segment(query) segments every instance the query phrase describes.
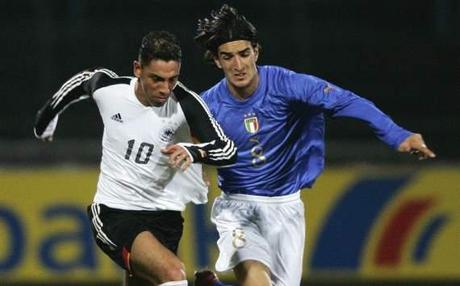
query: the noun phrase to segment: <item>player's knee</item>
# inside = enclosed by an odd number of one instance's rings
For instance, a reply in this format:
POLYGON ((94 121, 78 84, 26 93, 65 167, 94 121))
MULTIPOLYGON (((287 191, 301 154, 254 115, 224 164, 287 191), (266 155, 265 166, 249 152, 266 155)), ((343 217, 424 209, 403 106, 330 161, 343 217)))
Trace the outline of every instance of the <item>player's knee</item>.
POLYGON ((270 278, 270 271, 267 266, 257 261, 249 260, 238 264, 234 269, 234 272, 236 276, 238 281, 244 285, 271 285, 270 278))
MULTIPOLYGON (((178 259, 177 259, 163 261, 160 265, 153 266, 145 265, 134 269, 134 276, 144 279, 153 285, 162 285, 165 283, 174 282, 174 281, 178 282, 186 280, 186 276, 184 264, 178 259)), ((176 284, 166 284, 164 285, 176 285, 176 284)), ((183 284, 177 284, 178 286, 183 284)))
POLYGON ((183 263, 179 261, 172 261, 172 262, 165 264, 163 272, 161 276, 162 283, 164 283, 168 281, 178 281, 185 280, 186 278, 185 268, 183 263))

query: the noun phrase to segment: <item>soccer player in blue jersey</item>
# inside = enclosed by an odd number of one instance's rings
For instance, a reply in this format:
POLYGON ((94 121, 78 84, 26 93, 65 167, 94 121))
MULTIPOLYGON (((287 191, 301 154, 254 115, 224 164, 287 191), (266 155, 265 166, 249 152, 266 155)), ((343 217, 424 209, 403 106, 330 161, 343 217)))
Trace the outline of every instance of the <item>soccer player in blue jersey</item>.
POLYGON ((420 134, 413 133, 397 125, 371 102, 349 91, 314 76, 295 72, 278 66, 260 66, 256 64, 260 50, 255 27, 234 8, 225 5, 218 11, 212 11, 210 17, 199 21, 196 41, 206 50, 205 57, 223 71, 225 78, 201 94, 210 110, 225 132, 235 143, 239 151, 237 162, 230 166, 218 169, 218 184, 223 193, 214 201, 211 218, 219 233, 218 247, 220 252, 216 265, 216 271, 233 270, 240 285, 262 286, 275 285, 291 286, 300 285, 305 236, 304 206, 300 198, 300 189, 311 187, 324 168, 325 142, 325 115, 356 118, 367 123, 379 139, 392 148, 401 152, 413 152, 421 159, 434 158, 435 154, 427 147, 420 134))

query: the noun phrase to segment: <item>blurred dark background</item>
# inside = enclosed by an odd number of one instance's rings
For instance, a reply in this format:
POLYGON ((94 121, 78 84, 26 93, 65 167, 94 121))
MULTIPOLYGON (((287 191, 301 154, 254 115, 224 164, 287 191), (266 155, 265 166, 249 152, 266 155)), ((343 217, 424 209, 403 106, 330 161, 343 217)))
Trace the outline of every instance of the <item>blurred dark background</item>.
MULTIPOLYGON (((257 27, 263 48, 259 63, 279 65, 326 79, 373 101, 403 127, 423 134, 427 142, 436 152, 440 162, 459 161, 460 127, 460 1, 453 0, 391 1, 285 0, 244 1, 114 0, 20 0, 0 2, 1 101, 0 110, 0 162, 8 164, 18 163, 57 162, 61 159, 97 163, 102 126, 96 107, 91 100, 75 104, 62 114, 56 134, 54 148, 34 141, 32 129, 36 111, 60 86, 64 81, 79 71, 89 67, 102 66, 113 70, 120 75, 132 75, 132 65, 142 36, 150 30, 165 29, 175 33, 182 43, 184 56, 181 80, 199 93, 222 77, 222 73, 203 61, 202 52, 193 41, 197 19, 208 16, 210 9, 218 9, 224 2, 233 5, 257 27)), ((349 120, 330 120, 327 133, 330 162, 386 160, 405 161, 378 141, 362 123, 349 120)))
MULTIPOLYGON (((14 180, 16 170, 59 164, 57 170, 65 169, 66 164, 87 164, 94 168, 100 160, 100 143, 103 127, 95 105, 90 99, 77 103, 62 113, 53 144, 42 143, 35 139, 32 131, 36 112, 71 75, 89 67, 101 66, 111 69, 120 75, 132 75, 132 67, 142 36, 151 30, 166 29, 176 34, 182 43, 184 56, 181 80, 198 93, 221 79, 222 73, 204 62, 201 51, 193 41, 197 19, 208 16, 211 9, 218 9, 224 2, 233 5, 257 27, 263 48, 259 64, 273 64, 321 77, 371 100, 403 127, 423 134, 428 144, 439 155, 436 160, 420 164, 413 158, 394 152, 376 139, 364 124, 349 119, 329 120, 327 131, 327 161, 332 164, 390 164, 385 172, 406 164, 413 166, 439 166, 439 175, 434 170, 427 174, 444 183, 439 189, 432 189, 433 197, 449 201, 449 197, 441 194, 458 194, 455 181, 457 169, 443 169, 448 165, 458 166, 460 159, 460 0, 262 0, 258 1, 176 0, 1 0, 0 8, 0 172, 11 167, 12 172, 0 178, 0 189, 5 203, 12 202, 17 193, 25 194, 38 203, 36 208, 31 207, 31 214, 41 214, 41 207, 47 203, 35 189, 37 184, 46 186, 46 181, 60 175, 44 175, 44 182, 35 182, 43 175, 25 176, 23 189, 14 180), (4 188, 4 178, 11 182, 4 188), (453 186, 447 192, 445 185, 453 186)), ((392 285, 454 285, 458 285, 457 268, 446 262, 457 280, 450 282, 440 274, 441 281, 396 281, 392 285)), ((26 210, 19 217, 25 221, 20 227, 40 228, 26 210)), ((386 282, 354 281, 340 280, 341 285, 390 285, 386 282)), ((57 282, 34 285, 83 285, 57 282)), ((340 181, 331 183, 334 188, 345 188, 340 181)), ((328 285, 312 280, 303 285, 328 285)), ((458 214, 449 209, 453 222, 457 221, 458 214)), ((423 193, 432 186, 424 187, 414 184, 423 193)), ((43 235, 53 236, 55 232, 45 229, 43 235)), ((0 273, 0 285, 4 284, 5 273, 0 273)), ((32 239, 43 239, 36 234, 28 233, 32 239)), ((349 169, 339 168, 337 173, 346 173, 349 169)), ((28 257, 35 259, 35 248, 28 257)), ((57 203, 66 203, 66 200, 56 198, 57 203)), ((31 266, 44 267, 38 261, 31 266)), ((454 252, 458 247, 452 243, 451 247, 454 252)), ((23 210, 16 205, 10 209, 23 210)), ((27 265, 16 268, 23 271, 27 265)), ((116 282, 104 285, 120 285, 116 282)), ((43 268, 33 269, 38 272, 43 268)))

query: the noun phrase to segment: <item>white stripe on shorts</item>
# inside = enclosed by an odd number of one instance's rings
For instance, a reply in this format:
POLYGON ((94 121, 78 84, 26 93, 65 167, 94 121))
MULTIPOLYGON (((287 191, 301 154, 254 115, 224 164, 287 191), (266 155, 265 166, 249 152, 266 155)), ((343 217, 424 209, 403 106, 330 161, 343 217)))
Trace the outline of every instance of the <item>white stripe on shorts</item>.
POLYGON ((92 222, 97 232, 97 233, 96 237, 102 241, 105 244, 112 247, 117 247, 117 245, 110 240, 107 235, 103 232, 102 228, 103 224, 99 217, 100 209, 99 205, 95 203, 94 202, 91 206, 91 210, 93 217, 92 222))
POLYGON ((282 203, 287 202, 296 201, 300 199, 300 191, 287 195, 279 196, 268 197, 270 196, 258 196, 254 195, 238 194, 227 194, 222 192, 222 198, 229 200, 250 201, 254 202, 273 203, 282 203))

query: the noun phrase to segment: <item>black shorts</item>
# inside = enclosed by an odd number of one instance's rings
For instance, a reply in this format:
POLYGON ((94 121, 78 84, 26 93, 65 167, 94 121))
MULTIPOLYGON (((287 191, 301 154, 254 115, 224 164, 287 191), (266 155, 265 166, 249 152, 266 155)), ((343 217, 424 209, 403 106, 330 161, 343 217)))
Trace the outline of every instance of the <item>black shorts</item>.
POLYGON ((147 211, 125 210, 110 208, 102 204, 92 203, 87 209, 88 215, 91 221, 91 228, 96 242, 103 252, 107 254, 111 259, 123 268, 131 272, 129 261, 132 243, 138 234, 144 231, 149 231, 154 235, 157 240, 174 253, 177 254, 177 248, 183 232, 183 219, 180 211, 147 211))

